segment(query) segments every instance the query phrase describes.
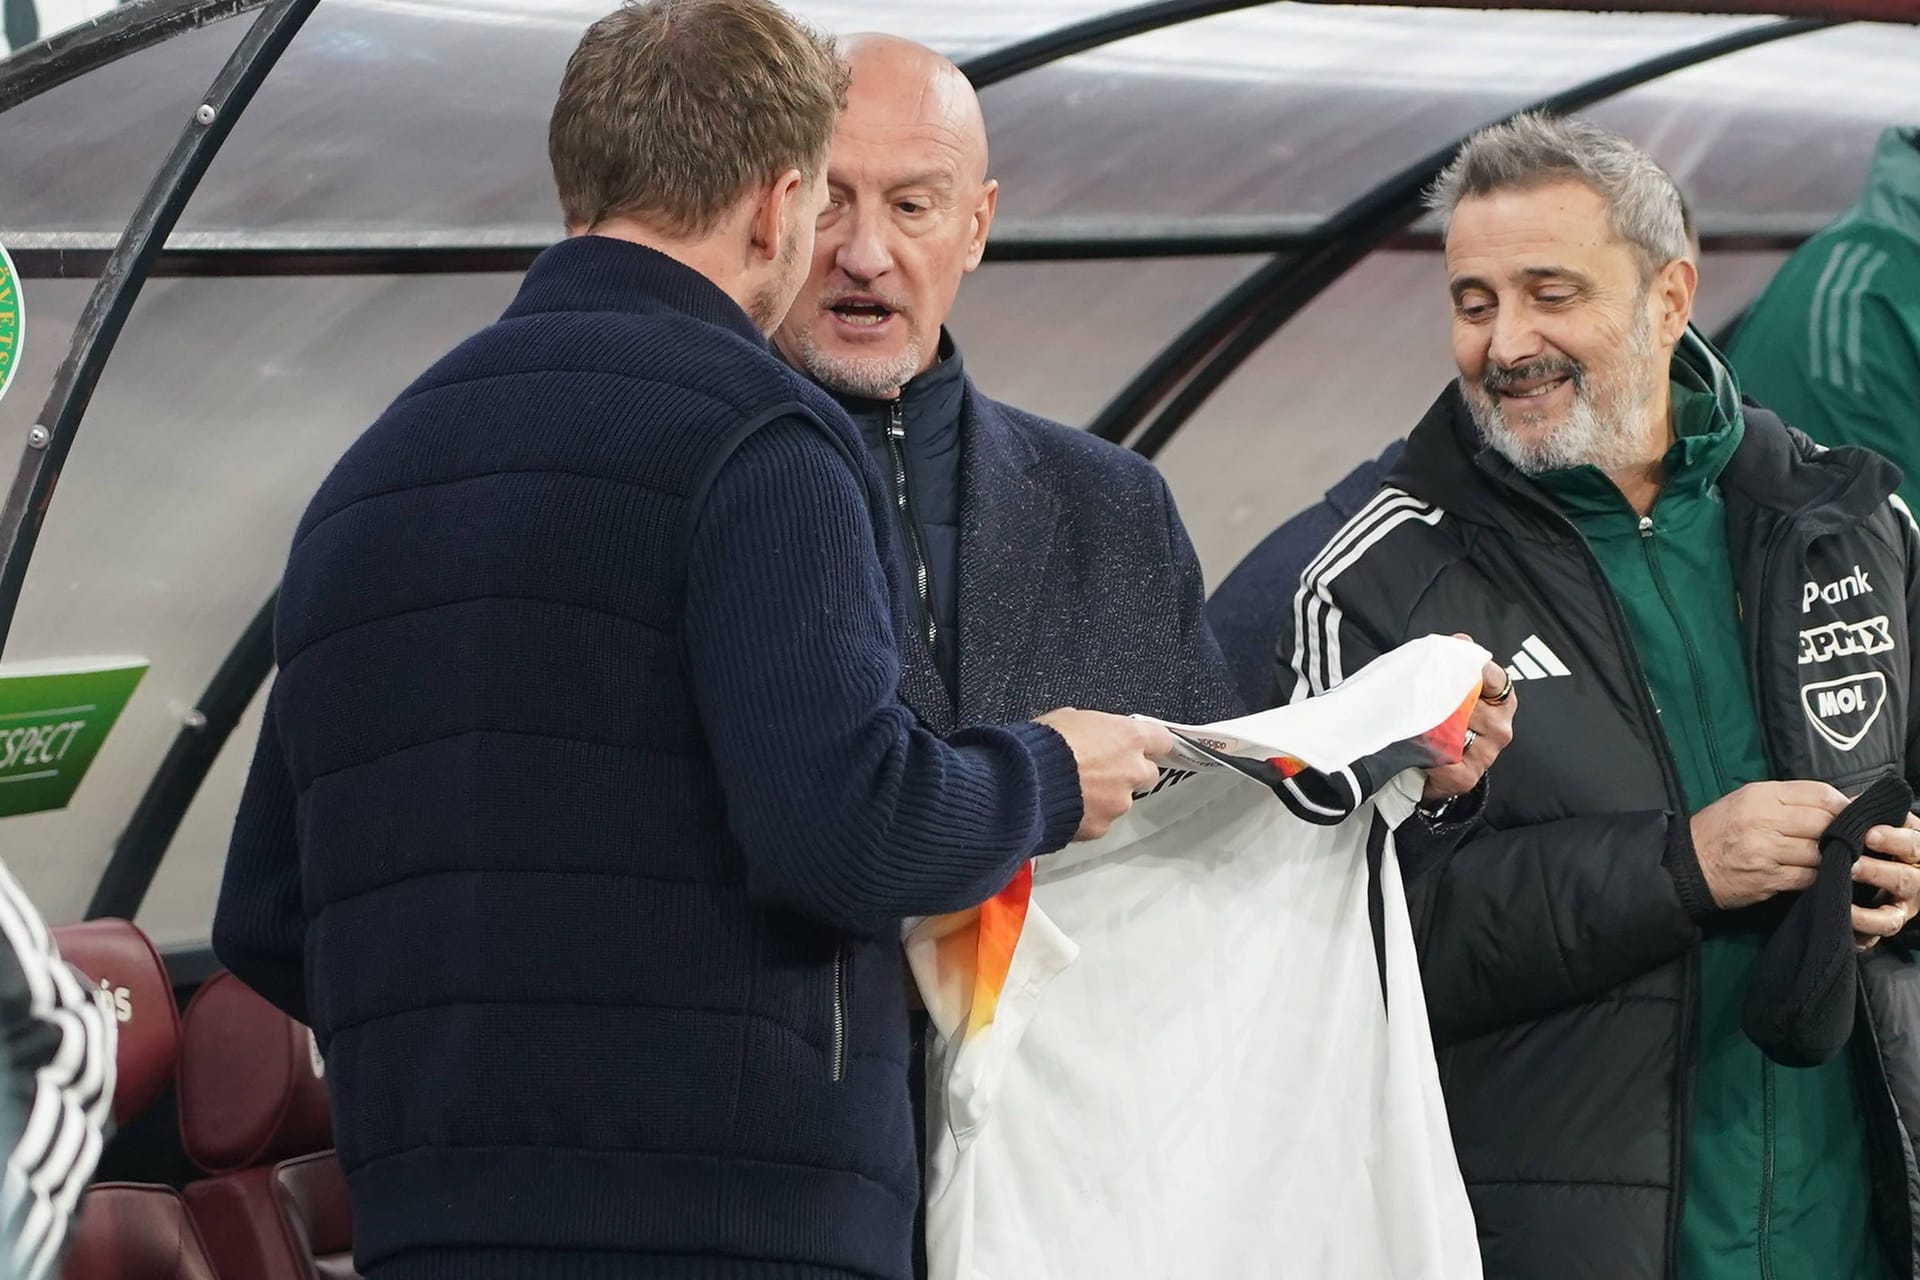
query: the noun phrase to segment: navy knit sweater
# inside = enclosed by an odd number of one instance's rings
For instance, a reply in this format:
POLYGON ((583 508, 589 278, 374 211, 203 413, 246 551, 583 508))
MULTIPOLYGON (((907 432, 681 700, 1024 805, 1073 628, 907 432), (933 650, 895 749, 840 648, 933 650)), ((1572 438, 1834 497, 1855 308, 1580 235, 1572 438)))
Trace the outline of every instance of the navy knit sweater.
POLYGON ((891 526, 856 433, 834 404, 775 361, 740 308, 696 272, 639 246, 588 236, 543 253, 504 318, 458 348, 410 387, 339 463, 298 526, 276 622, 278 675, 238 818, 213 934, 222 961, 321 1037, 355 1207, 357 1263, 376 1280, 904 1277, 918 1188, 905 1083, 906 1027, 898 917, 965 908, 996 891, 1024 859, 1070 840, 1082 813, 1074 761, 1059 735, 1029 723, 930 736, 897 701, 902 585, 889 576, 891 526))

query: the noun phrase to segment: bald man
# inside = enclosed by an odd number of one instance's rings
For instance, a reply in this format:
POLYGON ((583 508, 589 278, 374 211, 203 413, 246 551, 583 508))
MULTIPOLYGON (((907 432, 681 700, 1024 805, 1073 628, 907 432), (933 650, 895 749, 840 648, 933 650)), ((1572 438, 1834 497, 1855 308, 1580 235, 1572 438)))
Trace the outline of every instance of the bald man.
POLYGON ((983 717, 1026 717, 1063 704, 1206 723, 1236 709, 1225 667, 1204 620, 1202 573, 1163 479, 1145 460, 1126 450, 990 399, 976 388, 945 325, 961 281, 981 263, 997 202, 980 102, 953 63, 919 44, 871 33, 841 42, 852 80, 828 161, 828 206, 820 218, 810 275, 775 339, 785 357, 838 399, 856 422, 886 481, 903 536, 894 542, 905 580, 917 589, 920 625, 906 643, 906 665, 923 677, 909 702, 936 731, 983 717))
MULTIPOLYGON (((975 720, 1022 719, 1063 704, 1206 724, 1236 711, 1224 662, 1203 618, 1203 576, 1166 485, 1150 464, 1132 452, 990 399, 976 388, 945 325, 961 282, 981 261, 997 202, 981 108, 969 82, 949 61, 922 46, 887 35, 862 35, 842 42, 852 81, 828 159, 828 206, 819 220, 810 275, 774 340, 785 357, 833 395, 854 419, 886 482, 902 535, 893 543, 903 580, 917 589, 921 625, 904 642, 905 700, 935 733, 975 720)), ((912 1090, 919 1098, 921 1055, 914 1053, 912 1090)))

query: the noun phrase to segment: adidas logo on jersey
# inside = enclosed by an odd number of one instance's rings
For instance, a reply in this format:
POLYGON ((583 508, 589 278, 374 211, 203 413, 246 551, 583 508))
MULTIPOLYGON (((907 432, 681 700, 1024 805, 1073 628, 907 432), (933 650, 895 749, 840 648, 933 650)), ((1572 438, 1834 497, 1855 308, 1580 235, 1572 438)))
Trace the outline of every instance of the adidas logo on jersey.
POLYGON ((1514 681, 1546 679, 1571 675, 1571 671, 1551 649, 1536 635, 1530 635, 1505 667, 1509 677, 1514 681))

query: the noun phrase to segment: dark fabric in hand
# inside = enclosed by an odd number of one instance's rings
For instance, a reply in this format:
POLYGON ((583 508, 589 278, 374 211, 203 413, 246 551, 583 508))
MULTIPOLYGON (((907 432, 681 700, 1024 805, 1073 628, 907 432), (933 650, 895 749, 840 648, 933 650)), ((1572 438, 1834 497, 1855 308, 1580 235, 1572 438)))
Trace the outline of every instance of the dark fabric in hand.
POLYGON ((1745 1034, 1771 1059, 1789 1067, 1811 1067, 1833 1060, 1845 1046, 1853 1028, 1856 998, 1856 958, 1851 912, 1855 900, 1852 870, 1870 828, 1903 823, 1914 799, 1907 783, 1895 774, 1878 779, 1829 824, 1820 841, 1821 861, 1815 885, 1798 897, 1763 948, 1742 1009, 1745 1034))

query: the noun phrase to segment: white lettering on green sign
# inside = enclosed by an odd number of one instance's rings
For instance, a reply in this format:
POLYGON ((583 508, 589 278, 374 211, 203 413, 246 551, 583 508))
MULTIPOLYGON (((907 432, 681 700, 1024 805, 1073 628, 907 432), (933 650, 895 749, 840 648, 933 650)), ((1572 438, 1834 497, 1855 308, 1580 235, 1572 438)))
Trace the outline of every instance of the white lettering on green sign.
POLYGON ((0 770, 6 770, 18 764, 23 766, 56 764, 63 757, 77 733, 85 728, 85 721, 71 721, 58 724, 19 729, 0 735, 0 770))

